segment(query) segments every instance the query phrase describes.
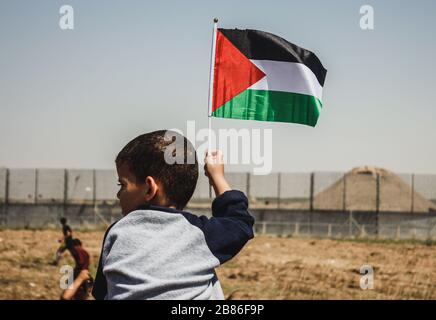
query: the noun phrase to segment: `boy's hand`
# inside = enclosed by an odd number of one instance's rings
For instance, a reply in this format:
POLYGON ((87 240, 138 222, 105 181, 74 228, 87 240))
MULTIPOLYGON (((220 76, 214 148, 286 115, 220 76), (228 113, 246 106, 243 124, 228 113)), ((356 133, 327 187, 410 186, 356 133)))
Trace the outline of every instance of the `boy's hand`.
POLYGON ((211 184, 214 189, 216 196, 220 195, 226 191, 231 190, 231 189, 224 177, 224 169, 223 156, 221 150, 213 150, 211 151, 207 151, 204 162, 205 162, 204 168, 205 174, 209 179, 209 183, 211 184))
POLYGON ((213 150, 211 151, 207 151, 205 157, 205 161, 204 159, 205 165, 204 167, 205 171, 205 175, 210 179, 216 178, 217 177, 224 176, 224 171, 223 156, 221 151, 219 150, 213 150))
POLYGON ((82 280, 83 281, 90 279, 90 275, 88 270, 84 269, 85 270, 81 270, 81 272, 79 274, 76 279, 78 278, 82 280))

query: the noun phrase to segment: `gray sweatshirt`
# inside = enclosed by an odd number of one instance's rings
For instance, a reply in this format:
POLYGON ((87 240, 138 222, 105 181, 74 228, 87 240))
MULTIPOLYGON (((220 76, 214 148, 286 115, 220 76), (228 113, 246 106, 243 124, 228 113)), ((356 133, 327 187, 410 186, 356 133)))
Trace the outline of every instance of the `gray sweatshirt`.
POLYGON ((246 197, 241 191, 231 190, 217 197, 212 204, 212 218, 194 215, 190 213, 169 208, 151 205, 141 207, 125 216, 109 228, 105 236, 93 293, 95 299, 225 299, 214 269, 236 255, 253 235, 254 218, 248 213, 248 202, 246 197))

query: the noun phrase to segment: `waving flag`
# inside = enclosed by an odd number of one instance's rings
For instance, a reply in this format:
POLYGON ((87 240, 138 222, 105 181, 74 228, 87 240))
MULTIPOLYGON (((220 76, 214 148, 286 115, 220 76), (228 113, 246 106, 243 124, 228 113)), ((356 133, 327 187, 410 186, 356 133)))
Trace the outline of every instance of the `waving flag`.
POLYGON ((216 34, 213 73, 213 89, 210 115, 214 117, 253 120, 299 123, 312 126, 316 125, 322 106, 322 93, 327 70, 323 66, 315 54, 305 49, 299 47, 275 35, 262 31, 252 30, 224 29, 218 28, 216 34))

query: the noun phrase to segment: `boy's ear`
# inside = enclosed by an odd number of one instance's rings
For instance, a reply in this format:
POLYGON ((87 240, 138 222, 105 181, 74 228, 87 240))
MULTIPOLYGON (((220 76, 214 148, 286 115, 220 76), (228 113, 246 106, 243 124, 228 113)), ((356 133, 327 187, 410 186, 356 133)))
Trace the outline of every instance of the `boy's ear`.
POLYGON ((155 197, 157 193, 159 188, 154 178, 150 176, 147 176, 145 182, 145 183, 147 186, 148 187, 145 195, 145 199, 147 202, 151 201, 155 197))

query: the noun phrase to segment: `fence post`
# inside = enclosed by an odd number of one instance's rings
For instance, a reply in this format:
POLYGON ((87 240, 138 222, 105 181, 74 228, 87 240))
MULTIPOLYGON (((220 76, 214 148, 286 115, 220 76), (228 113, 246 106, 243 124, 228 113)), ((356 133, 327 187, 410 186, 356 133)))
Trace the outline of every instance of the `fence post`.
POLYGON ((346 211, 346 173, 344 173, 343 178, 343 197, 342 202, 343 200, 342 208, 343 206, 343 211, 346 211))
POLYGON ((380 175, 378 172, 376 175, 376 231, 375 229, 376 238, 378 238, 379 234, 379 219, 380 201, 380 175))
POLYGON ((8 219, 9 195, 10 173, 9 169, 6 169, 5 186, 5 196, 3 210, 3 214, 5 226, 8 226, 8 219))
POLYGON ((399 240, 401 237, 401 232, 400 225, 397 225, 396 235, 396 239, 399 240))
POLYGON ((380 175, 378 172, 376 175, 376 212, 379 212, 380 208, 380 175))
POLYGON ((94 221, 94 227, 96 226, 97 220, 96 213, 97 209, 96 198, 96 169, 93 169, 93 203, 94 221))
POLYGON ((66 169, 64 169, 64 195, 63 210, 62 214, 64 218, 66 215, 67 210, 68 194, 68 170, 66 169))
POLYGON ((310 211, 313 211, 314 207, 314 176, 314 172, 312 172, 310 176, 310 211))
POLYGON ((38 182, 39 170, 37 169, 35 169, 34 174, 35 174, 35 178, 34 193, 34 204, 37 204, 38 202, 38 182))
POLYGON ((361 237, 364 238, 366 236, 365 225, 362 225, 361 232, 361 237))
POLYGON ((281 191, 281 172, 278 173, 277 191, 278 198, 277 199, 277 208, 280 208, 281 191))
POLYGON ((262 234, 266 234, 266 223, 264 220, 262 223, 262 234))
POLYGON ((328 224, 328 236, 327 234, 328 238, 330 238, 332 237, 332 228, 331 224, 328 224))
POLYGON ((294 232, 297 237, 299 234, 299 225, 298 221, 295 225, 295 231, 294 232))
POLYGON ((411 213, 414 213, 414 186, 415 174, 412 174, 411 181, 411 213))

